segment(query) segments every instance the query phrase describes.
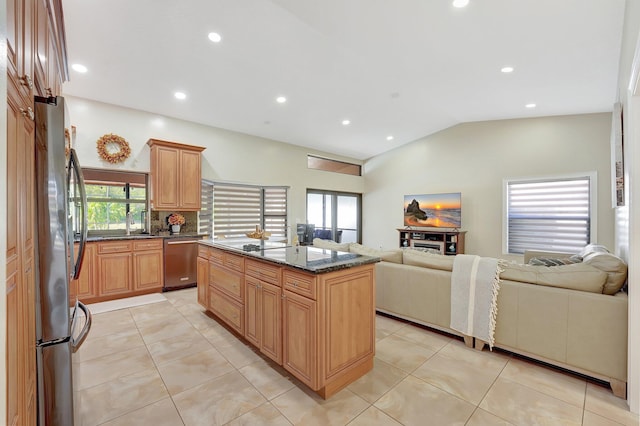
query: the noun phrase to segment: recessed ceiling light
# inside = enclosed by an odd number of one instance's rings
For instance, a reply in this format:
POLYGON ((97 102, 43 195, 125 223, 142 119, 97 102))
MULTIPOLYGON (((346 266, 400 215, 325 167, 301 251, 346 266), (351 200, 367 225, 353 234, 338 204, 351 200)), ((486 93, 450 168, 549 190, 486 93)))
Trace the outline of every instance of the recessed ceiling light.
POLYGON ((81 64, 73 64, 72 67, 73 70, 80 73, 85 73, 88 71, 87 67, 81 64))
POLYGON ((342 121, 342 123, 345 127, 346 126, 350 124, 350 120, 346 119, 342 121))
POLYGON ((215 32, 210 32, 208 35, 209 40, 215 43, 219 43, 220 42, 222 38, 221 35, 215 32))
POLYGON ((386 137, 386 140, 389 141, 393 140, 395 138, 391 135, 390 135, 386 137))
POLYGON ((461 8, 465 7, 469 4, 469 0, 453 0, 452 5, 457 8, 461 8))
POLYGON ((286 97, 282 96, 280 96, 276 98, 276 101, 279 103, 285 103, 287 101, 286 97))
POLYGON ((506 66, 502 68, 501 67, 501 72, 504 73, 510 73, 514 71, 514 68, 510 66, 506 66))
POLYGON ((180 91, 176 92, 175 91, 174 95, 176 99, 182 100, 186 99, 186 94, 183 92, 178 92, 180 91))
POLYGON ((529 103, 524 106, 527 108, 535 108, 536 106, 536 104, 534 103, 529 103))

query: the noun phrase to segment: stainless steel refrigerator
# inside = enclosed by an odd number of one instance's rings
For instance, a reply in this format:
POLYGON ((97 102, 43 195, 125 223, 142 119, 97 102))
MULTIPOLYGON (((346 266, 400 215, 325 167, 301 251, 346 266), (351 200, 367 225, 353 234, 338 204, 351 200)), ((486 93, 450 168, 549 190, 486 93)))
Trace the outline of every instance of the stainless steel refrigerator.
POLYGON ((74 393, 73 355, 87 336, 91 325, 91 314, 84 304, 70 297, 70 282, 78 277, 83 258, 87 232, 86 203, 82 173, 73 148, 66 155, 65 124, 66 110, 63 97, 35 98, 36 148, 36 171, 35 175, 36 195, 36 338, 38 390, 38 425, 74 425, 74 393), (78 242, 78 250, 74 252, 74 242, 78 242))

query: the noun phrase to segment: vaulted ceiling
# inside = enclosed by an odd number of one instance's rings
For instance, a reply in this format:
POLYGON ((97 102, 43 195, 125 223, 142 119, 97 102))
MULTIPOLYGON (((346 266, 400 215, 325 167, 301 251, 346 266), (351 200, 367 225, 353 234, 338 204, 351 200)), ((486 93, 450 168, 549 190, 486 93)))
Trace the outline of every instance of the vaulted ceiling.
POLYGON ((64 0, 69 63, 86 65, 87 73, 70 70, 71 78, 63 87, 64 93, 272 139, 364 160, 461 122, 610 111, 615 102, 625 0, 470 0, 468 7, 455 8, 450 0, 104 0, 64 0), (213 43, 207 36, 213 32, 219 34, 221 41, 213 43), (184 93, 185 99, 174 98, 175 91, 184 93), (512 73, 501 72, 503 67, 513 67, 512 73), (282 95, 287 102, 275 101, 282 95))

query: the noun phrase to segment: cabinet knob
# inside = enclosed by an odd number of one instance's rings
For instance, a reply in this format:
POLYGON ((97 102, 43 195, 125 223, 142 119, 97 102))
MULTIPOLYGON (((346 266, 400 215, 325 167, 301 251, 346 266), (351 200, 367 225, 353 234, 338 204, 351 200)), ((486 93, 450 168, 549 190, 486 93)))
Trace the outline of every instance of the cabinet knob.
POLYGON ((34 112, 32 108, 30 107, 26 108, 20 108, 20 110, 21 114, 25 117, 27 117, 32 120, 34 120, 34 112))
POLYGON ((30 75, 26 74, 18 78, 20 82, 23 86, 27 86, 30 89, 34 88, 33 87, 33 81, 30 75))

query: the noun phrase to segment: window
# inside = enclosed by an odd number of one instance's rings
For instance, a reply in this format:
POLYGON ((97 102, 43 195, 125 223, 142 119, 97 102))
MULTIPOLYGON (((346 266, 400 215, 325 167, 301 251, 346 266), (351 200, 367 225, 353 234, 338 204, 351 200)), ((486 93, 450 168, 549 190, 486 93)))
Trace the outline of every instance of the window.
POLYGON ((361 242, 360 230, 361 226, 361 195, 359 194, 317 190, 307 190, 307 223, 315 225, 315 234, 318 238, 335 240, 337 242, 361 242))
POLYGON ((308 168, 313 169, 353 175, 356 176, 361 176, 361 165, 328 159, 311 155, 307 155, 308 163, 308 168))
POLYGON ((595 173, 585 176, 530 180, 505 180, 506 208, 506 253, 520 254, 527 250, 545 250, 572 253, 578 252, 594 238, 594 225, 592 207, 595 203, 595 173))
POLYGON ((87 198, 88 231, 92 233, 106 233, 113 231, 124 230, 126 226, 126 215, 130 211, 134 220, 129 229, 140 231, 145 228, 147 208, 147 174, 96 169, 83 169, 83 176, 85 183, 87 198))
POLYGON ((214 182, 202 180, 202 208, 200 212, 199 232, 218 237, 232 238, 237 237, 245 237, 245 233, 255 231, 256 224, 275 237, 287 238, 287 197, 288 187, 246 185, 214 182))

